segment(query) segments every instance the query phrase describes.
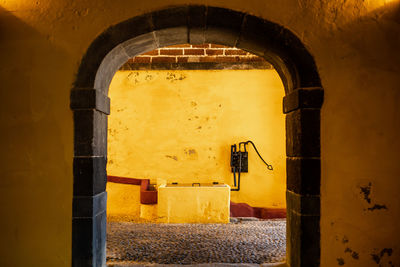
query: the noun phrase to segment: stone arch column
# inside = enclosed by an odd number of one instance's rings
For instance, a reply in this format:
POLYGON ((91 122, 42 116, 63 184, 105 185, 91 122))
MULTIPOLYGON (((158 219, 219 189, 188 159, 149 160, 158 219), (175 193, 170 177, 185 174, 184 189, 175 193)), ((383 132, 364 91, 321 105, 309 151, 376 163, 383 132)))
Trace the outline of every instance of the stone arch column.
POLYGON ((106 189, 107 176, 106 172, 107 152, 107 117, 110 107, 110 101, 107 95, 110 82, 115 73, 129 58, 157 48, 171 45, 188 43, 192 44, 213 43, 240 48, 262 57, 274 65, 284 84, 286 96, 283 101, 283 111, 286 115, 287 187, 287 266, 319 266, 320 258, 320 128, 320 111, 323 100, 323 91, 315 63, 309 52, 295 35, 284 27, 257 17, 227 9, 207 6, 179 6, 149 13, 122 22, 109 28, 93 41, 83 58, 71 94, 71 108, 74 114, 74 170, 72 248, 72 266, 105 266, 106 248, 106 189))

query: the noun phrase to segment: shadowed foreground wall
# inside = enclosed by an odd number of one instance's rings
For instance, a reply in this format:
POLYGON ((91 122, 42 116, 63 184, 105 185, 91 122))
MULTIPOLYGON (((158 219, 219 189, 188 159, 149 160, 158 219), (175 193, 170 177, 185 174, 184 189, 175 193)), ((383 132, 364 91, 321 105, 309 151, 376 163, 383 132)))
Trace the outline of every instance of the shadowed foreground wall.
POLYGON ((108 150, 108 175, 150 179, 152 183, 168 182, 189 183, 197 182, 204 183, 216 182, 230 184, 233 188, 233 176, 230 170, 230 145, 243 141, 252 140, 265 160, 274 166, 274 171, 269 171, 259 158, 252 147, 248 145, 249 157, 249 172, 241 174, 241 191, 232 193, 232 202, 244 202, 257 207, 271 207, 280 208, 285 207, 286 176, 284 115, 282 111, 282 101, 284 90, 278 74, 273 70, 196 70, 178 71, 118 71, 114 77, 109 92, 111 100, 111 113, 109 117, 108 150))
MULTIPOLYGON (((359 267, 400 265, 399 243, 397 238, 400 209, 398 194, 400 170, 398 156, 400 149, 399 129, 400 75, 400 56, 399 1, 307 0, 258 1, 216 0, 211 5, 242 11, 282 25, 297 35, 314 57, 325 93, 325 99, 321 116, 321 266, 330 267, 339 265, 359 267)), ((3 151, 1 155, 2 177, 0 181, 1 219, 0 266, 71 266, 71 252, 73 126, 69 100, 70 92, 82 57, 92 41, 109 26, 143 13, 179 4, 200 4, 211 3, 202 0, 108 1, 101 0, 87 1, 46 0, 40 1, 22 0, 16 1, 0 0, 0 78, 2 83, 0 113, 2 131, 0 142, 3 151)))

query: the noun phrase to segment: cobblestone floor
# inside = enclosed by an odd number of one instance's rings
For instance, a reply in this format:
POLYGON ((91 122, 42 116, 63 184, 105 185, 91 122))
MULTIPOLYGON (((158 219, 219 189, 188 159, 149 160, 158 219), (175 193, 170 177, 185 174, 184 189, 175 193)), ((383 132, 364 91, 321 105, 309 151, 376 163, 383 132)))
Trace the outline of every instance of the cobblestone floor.
POLYGON ((124 262, 170 264, 233 263, 249 263, 256 264, 282 262, 285 258, 286 240, 286 220, 281 219, 263 220, 259 221, 239 220, 234 223, 224 224, 150 224, 126 222, 109 222, 107 228, 107 261, 110 267, 113 263, 124 262))

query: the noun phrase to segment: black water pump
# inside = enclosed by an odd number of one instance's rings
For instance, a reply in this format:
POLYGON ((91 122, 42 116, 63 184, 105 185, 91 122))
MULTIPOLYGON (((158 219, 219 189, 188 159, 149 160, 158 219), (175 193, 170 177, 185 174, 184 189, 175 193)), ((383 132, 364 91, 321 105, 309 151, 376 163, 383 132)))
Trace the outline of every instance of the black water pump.
POLYGON ((250 141, 244 142, 240 142, 237 148, 237 144, 231 145, 231 160, 230 162, 231 170, 233 174, 234 182, 234 186, 237 188, 232 188, 231 191, 239 191, 240 189, 240 177, 242 172, 247 174, 248 170, 248 153, 246 149, 246 146, 250 143, 254 148, 256 152, 260 158, 267 166, 268 170, 273 170, 273 167, 264 160, 258 151, 256 147, 253 142, 249 140, 250 141), (242 144, 244 149, 242 152, 241 150, 242 144), (237 174, 237 180, 236 177, 236 172, 237 174))

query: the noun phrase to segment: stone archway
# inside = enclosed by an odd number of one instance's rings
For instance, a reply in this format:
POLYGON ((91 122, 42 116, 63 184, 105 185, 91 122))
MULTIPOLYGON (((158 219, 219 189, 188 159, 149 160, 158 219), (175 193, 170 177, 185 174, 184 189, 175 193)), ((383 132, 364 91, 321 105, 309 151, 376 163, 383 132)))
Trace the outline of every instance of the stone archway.
POLYGON ((192 44, 213 43, 239 48, 263 57, 275 66, 283 82, 286 95, 283 100, 283 111, 286 115, 287 187, 287 266, 319 266, 320 256, 320 113, 323 100, 323 91, 315 63, 311 55, 295 35, 280 25, 243 13, 227 9, 207 6, 179 6, 142 15, 112 26, 95 39, 83 57, 71 95, 71 106, 74 116, 74 182, 72 238, 72 266, 105 266, 106 246, 106 201, 107 124, 110 101, 107 95, 111 79, 122 64, 132 57, 157 48, 171 45, 188 43, 192 44))

